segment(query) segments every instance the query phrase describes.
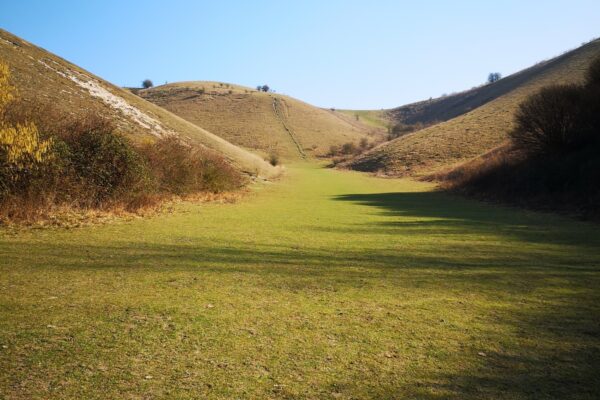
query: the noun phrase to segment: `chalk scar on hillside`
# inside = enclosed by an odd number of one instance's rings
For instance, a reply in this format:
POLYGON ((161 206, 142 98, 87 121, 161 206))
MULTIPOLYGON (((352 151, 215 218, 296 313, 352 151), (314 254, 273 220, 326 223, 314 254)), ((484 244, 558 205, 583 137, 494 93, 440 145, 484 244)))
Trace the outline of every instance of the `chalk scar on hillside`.
MULTIPOLYGON (((142 127, 150 131, 150 133, 158 137, 172 133, 171 131, 167 131, 155 118, 151 117, 126 101, 125 99, 110 92, 99 83, 88 77, 89 80, 83 80, 75 76, 76 71, 67 70, 66 72, 61 71, 49 65, 41 60, 36 60, 41 64, 59 75, 72 81, 82 88, 88 91, 91 96, 98 98, 111 107, 121 112, 142 127)), ((79 75, 86 76, 80 73, 79 75)))

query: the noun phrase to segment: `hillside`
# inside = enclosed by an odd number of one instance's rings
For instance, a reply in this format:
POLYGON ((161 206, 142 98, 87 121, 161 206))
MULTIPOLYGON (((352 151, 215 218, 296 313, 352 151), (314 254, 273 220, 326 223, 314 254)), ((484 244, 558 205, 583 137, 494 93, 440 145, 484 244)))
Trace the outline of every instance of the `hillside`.
POLYGON ((17 88, 21 101, 34 103, 43 107, 48 106, 66 115, 74 115, 90 113, 106 116, 117 125, 119 130, 135 142, 142 142, 167 135, 177 135, 192 145, 205 147, 213 150, 222 155, 237 168, 249 174, 269 177, 276 173, 275 169, 258 156, 236 146, 202 128, 192 124, 161 108, 109 83, 65 60, 51 53, 0 29, 0 60, 8 64, 11 72, 13 83, 17 88))
POLYGON ((168 84, 144 90, 135 90, 138 95, 207 130, 239 146, 257 151, 264 156, 275 153, 286 159, 295 159, 326 154, 331 146, 351 142, 357 143, 363 138, 382 137, 385 131, 381 128, 368 125, 335 111, 318 108, 285 95, 261 92, 247 87, 216 82, 197 81, 168 84))
POLYGON ((582 80, 585 69, 593 58, 600 55, 600 40, 595 40, 563 55, 505 78, 495 83, 451 96, 427 102, 417 103, 391 110, 387 113, 398 122, 411 124, 418 123, 431 123, 435 121, 445 121, 405 136, 399 138, 375 148, 349 164, 350 168, 363 171, 380 172, 390 175, 418 174, 430 172, 473 158, 501 144, 506 138, 512 126, 513 114, 519 103, 529 95, 544 86, 557 83, 577 83, 582 80))

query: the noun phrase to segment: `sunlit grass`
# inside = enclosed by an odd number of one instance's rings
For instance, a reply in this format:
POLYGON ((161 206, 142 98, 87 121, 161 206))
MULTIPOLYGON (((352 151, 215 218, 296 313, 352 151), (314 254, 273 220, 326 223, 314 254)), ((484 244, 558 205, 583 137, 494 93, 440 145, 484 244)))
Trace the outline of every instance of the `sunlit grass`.
POLYGON ((570 398, 593 399, 599 396, 600 337, 600 241, 597 226, 552 216, 488 206, 434 192, 429 184, 373 178, 305 165, 289 169, 289 176, 278 183, 264 185, 237 204, 186 205, 174 213, 141 220, 72 230, 52 229, 4 232, 0 240, 0 399, 111 398, 307 398, 378 399, 407 398, 513 399, 570 398))

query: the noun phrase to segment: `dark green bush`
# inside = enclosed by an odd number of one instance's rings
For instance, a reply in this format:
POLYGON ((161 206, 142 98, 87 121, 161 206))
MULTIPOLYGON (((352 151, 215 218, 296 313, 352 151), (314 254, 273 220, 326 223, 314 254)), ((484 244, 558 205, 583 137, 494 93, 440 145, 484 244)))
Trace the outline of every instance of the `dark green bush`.
POLYGON ((113 130, 100 128, 87 130, 76 135, 71 135, 67 140, 70 154, 68 160, 71 171, 76 177, 82 192, 87 194, 81 200, 92 206, 99 206, 110 200, 121 200, 126 202, 134 200, 139 196, 152 191, 154 186, 153 179, 143 157, 138 154, 128 140, 122 136, 115 134, 113 130))

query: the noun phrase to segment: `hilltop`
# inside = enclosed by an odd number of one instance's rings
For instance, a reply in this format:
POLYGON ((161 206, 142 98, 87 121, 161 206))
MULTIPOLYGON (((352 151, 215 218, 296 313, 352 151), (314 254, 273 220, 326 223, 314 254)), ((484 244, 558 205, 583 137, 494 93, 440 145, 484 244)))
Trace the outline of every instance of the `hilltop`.
POLYGON ((143 90, 134 90, 139 96, 164 108, 186 120, 211 132, 239 146, 256 151, 264 156, 275 153, 284 158, 291 160, 327 154, 331 146, 352 142, 358 144, 363 137, 372 141, 382 138, 385 132, 383 128, 367 124, 338 111, 318 108, 288 96, 269 92, 264 92, 242 86, 225 83, 204 81, 172 83, 143 90))
POLYGON ((385 115, 396 123, 411 124, 434 124, 426 128, 396 139, 375 148, 346 165, 351 168, 362 171, 381 172, 389 175, 422 174, 432 172, 476 157, 502 144, 513 125, 513 114, 521 101, 544 86, 560 83, 579 83, 583 78, 584 72, 592 59, 600 54, 600 40, 595 40, 565 54, 512 75, 494 83, 442 98, 412 104, 387 111, 385 115))
POLYGON ((0 29, 0 59, 9 66, 13 82, 22 101, 42 106, 49 106, 65 115, 76 117, 80 114, 89 113, 101 115, 108 118, 115 123, 121 132, 135 142, 143 143, 174 134, 191 145, 210 149, 223 156, 236 168, 249 174, 267 177, 274 175, 277 171, 260 157, 234 145, 208 131, 186 121, 162 108, 140 98, 43 49, 0 29))

